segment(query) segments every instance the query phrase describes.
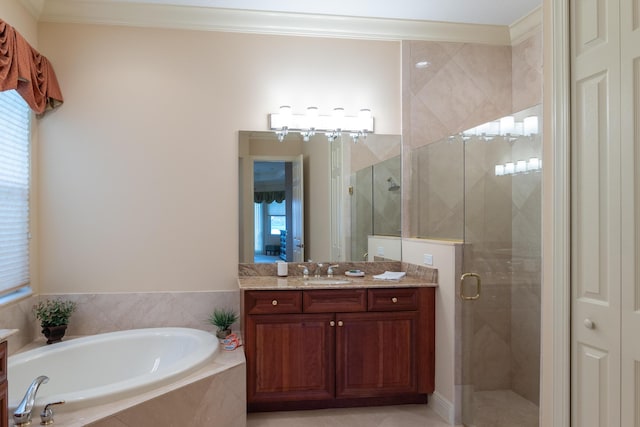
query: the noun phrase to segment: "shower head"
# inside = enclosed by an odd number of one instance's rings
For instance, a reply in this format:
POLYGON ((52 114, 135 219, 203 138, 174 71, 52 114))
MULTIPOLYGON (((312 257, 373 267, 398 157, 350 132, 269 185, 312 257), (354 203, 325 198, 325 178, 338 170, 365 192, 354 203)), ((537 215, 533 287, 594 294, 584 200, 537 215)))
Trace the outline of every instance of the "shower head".
POLYGON ((391 177, 390 176, 387 180, 387 181, 389 184, 388 192, 389 191, 396 191, 400 189, 400 185, 396 183, 394 179, 391 177))

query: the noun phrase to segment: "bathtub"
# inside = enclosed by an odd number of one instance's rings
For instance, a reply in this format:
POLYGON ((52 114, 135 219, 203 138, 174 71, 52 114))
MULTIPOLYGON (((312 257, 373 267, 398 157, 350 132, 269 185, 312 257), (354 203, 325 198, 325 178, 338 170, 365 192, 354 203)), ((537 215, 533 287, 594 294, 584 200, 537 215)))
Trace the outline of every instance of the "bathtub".
POLYGON ((98 405, 129 397, 166 384, 190 373, 208 362, 220 346, 213 334, 200 330, 184 328, 152 328, 114 332, 79 338, 41 347, 11 356, 8 361, 9 401, 10 414, 18 406, 31 381, 41 374, 49 377, 48 383, 41 385, 37 394, 36 405, 40 408, 47 403, 63 400, 67 403, 57 409, 66 411, 98 405))

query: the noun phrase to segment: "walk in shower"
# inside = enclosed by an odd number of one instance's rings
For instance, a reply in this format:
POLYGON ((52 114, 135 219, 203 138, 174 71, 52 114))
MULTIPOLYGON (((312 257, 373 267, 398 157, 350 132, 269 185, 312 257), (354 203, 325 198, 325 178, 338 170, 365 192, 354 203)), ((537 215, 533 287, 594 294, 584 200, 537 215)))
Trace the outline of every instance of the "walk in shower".
POLYGON ((456 358, 459 362, 456 378, 462 422, 467 426, 484 427, 519 426, 538 426, 540 362, 541 216, 541 108, 537 106, 485 124, 416 149, 411 153, 412 199, 411 222, 413 235, 421 238, 463 241, 462 273, 468 273, 458 285, 456 303, 456 358))

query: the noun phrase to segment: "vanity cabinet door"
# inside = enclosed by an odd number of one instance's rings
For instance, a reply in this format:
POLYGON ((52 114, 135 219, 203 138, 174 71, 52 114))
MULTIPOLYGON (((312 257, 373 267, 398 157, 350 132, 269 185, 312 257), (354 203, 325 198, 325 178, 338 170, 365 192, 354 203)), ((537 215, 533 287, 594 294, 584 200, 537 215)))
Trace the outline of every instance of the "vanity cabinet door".
POLYGON ((245 347, 247 362, 247 396, 250 410, 252 403, 332 399, 334 395, 335 383, 334 355, 335 351, 335 338, 334 315, 330 313, 317 314, 255 315, 247 316, 245 347))
POLYGON ((403 312, 347 313, 336 315, 336 398, 351 398, 378 397, 407 394, 414 394, 418 392, 417 375, 417 338, 418 312, 412 311, 403 312))

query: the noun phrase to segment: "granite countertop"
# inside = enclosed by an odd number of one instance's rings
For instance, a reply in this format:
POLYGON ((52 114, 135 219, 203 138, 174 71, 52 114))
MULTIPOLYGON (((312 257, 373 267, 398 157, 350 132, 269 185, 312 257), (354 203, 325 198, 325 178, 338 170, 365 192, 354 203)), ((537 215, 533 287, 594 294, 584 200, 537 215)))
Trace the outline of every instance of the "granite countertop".
POLYGON ((350 277, 342 275, 331 278, 322 277, 321 280, 349 281, 349 283, 331 284, 324 283, 316 284, 310 282, 316 280, 312 277, 304 279, 300 276, 283 277, 273 276, 243 276, 238 278, 238 282, 240 290, 292 290, 315 289, 341 289, 364 288, 382 288, 405 287, 438 287, 437 283, 430 282, 422 278, 406 276, 399 280, 385 280, 373 279, 371 276, 367 277, 350 277))

